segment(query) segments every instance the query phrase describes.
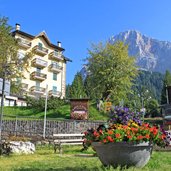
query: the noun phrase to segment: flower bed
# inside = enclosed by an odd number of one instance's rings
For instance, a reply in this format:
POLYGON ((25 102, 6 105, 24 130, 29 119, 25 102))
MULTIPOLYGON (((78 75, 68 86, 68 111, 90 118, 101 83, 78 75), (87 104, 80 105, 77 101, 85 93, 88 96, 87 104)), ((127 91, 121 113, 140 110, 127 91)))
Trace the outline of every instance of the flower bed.
POLYGON ((99 142, 103 143, 116 142, 133 142, 135 143, 146 142, 148 141, 161 147, 166 147, 169 143, 167 140, 166 136, 166 132, 158 125, 152 125, 148 123, 142 122, 140 118, 141 117, 140 113, 136 113, 132 112, 127 108, 122 108, 116 107, 111 113, 111 118, 108 123, 107 125, 101 125, 96 129, 90 129, 86 132, 85 133, 85 144, 90 145, 91 145, 91 142, 99 142))
POLYGON ((141 121, 141 114, 130 111, 128 108, 115 107, 115 108, 110 114, 111 119, 109 120, 108 124, 104 125, 98 125, 100 126, 96 129, 91 128, 86 132, 85 133, 85 139, 84 143, 86 148, 92 144, 92 142, 99 142, 100 144, 104 144, 121 142, 125 143, 138 144, 142 143, 147 142, 150 144, 159 146, 160 147, 165 147, 170 144, 169 143, 167 135, 166 137, 166 132, 158 125, 153 125, 141 121))

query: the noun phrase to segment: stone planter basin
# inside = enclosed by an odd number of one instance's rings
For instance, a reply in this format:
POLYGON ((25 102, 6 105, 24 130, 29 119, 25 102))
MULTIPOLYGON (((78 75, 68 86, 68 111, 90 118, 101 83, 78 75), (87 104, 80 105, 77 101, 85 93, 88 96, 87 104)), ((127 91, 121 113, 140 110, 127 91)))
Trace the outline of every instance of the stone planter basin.
POLYGON ((97 153, 97 155, 104 166, 112 166, 115 168, 119 166, 122 168, 122 167, 126 167, 127 168, 131 166, 142 168, 143 167, 147 164, 150 158, 152 150, 152 144, 150 144, 147 142, 136 144, 121 142, 103 144, 99 142, 93 142, 92 144, 93 148, 97 153))

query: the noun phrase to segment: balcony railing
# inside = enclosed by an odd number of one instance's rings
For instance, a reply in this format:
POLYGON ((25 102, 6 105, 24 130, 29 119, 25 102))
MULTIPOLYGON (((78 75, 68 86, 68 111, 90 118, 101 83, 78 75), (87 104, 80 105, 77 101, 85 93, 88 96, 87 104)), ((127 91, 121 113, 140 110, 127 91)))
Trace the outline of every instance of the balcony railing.
POLYGON ((49 70, 53 72, 61 72, 63 68, 64 67, 60 66, 56 63, 52 63, 49 67, 49 70))
POLYGON ((48 49, 37 45, 35 46, 34 46, 33 50, 34 48, 35 52, 43 56, 48 54, 48 49))
POLYGON ((59 91, 50 90, 49 92, 49 96, 60 97, 61 96, 61 92, 59 91))
POLYGON ((19 46, 20 46, 24 48, 30 48, 31 46, 31 42, 28 40, 20 37, 18 38, 17 38, 19 46))
POLYGON ((28 88, 28 84, 24 83, 21 83, 21 89, 23 90, 27 90, 28 88))
POLYGON ((44 94, 45 92, 45 88, 40 87, 36 86, 32 86, 30 89, 31 92, 34 93, 44 94))
POLYGON ((63 59, 61 54, 55 51, 51 52, 49 55, 49 59, 54 59, 55 60, 62 61, 63 59))
POLYGON ((31 73, 31 79, 43 81, 44 80, 48 77, 47 76, 46 74, 34 71, 34 72, 31 73))
POLYGON ((47 63, 48 65, 47 61, 41 60, 43 59, 36 58, 32 61, 32 65, 37 67, 37 66, 42 68, 47 67, 47 63))

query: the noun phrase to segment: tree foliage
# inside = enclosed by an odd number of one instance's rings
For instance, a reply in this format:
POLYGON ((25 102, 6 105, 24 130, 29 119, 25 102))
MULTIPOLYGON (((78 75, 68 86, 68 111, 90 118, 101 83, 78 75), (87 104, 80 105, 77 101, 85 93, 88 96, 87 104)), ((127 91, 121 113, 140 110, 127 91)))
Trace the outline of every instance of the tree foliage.
MULTIPOLYGON (((8 23, 8 18, 4 17, 0 18, 0 77, 3 78, 4 78, 10 81, 14 81, 14 79, 24 77, 22 68, 28 69, 27 68, 29 65, 28 59, 31 59, 33 55, 32 52, 27 53, 22 59, 19 58, 18 51, 18 45, 17 41, 12 35, 12 28, 8 23)), ((13 88, 14 88, 16 92, 17 89, 13 83, 12 89, 13 88)))
POLYGON ((144 90, 148 90, 150 94, 151 98, 157 99, 158 101, 159 102, 160 102, 160 98, 163 85, 163 74, 162 74, 158 72, 142 71, 140 71, 138 75, 134 81, 134 87, 133 85, 134 92, 135 90, 137 94, 141 94, 144 90))
MULTIPOLYGON (((26 100, 28 107, 30 107, 36 109, 40 111, 44 111, 45 109, 45 98, 42 97, 38 99, 31 97, 28 96, 27 95, 26 100)), ((49 97, 47 101, 47 110, 51 110, 52 109, 54 110, 61 106, 65 104, 65 101, 64 100, 57 97, 49 97)))
POLYGON ((85 92, 83 80, 81 74, 78 72, 75 76, 73 81, 71 87, 69 87, 69 92, 70 90, 69 94, 70 98, 83 98, 87 97, 86 93, 85 92))
POLYGON ((166 92, 166 88, 167 86, 171 86, 171 74, 169 70, 166 70, 163 82, 163 86, 161 96, 161 104, 166 104, 167 102, 166 92))
POLYGON ((28 64, 27 60, 30 55, 27 55, 21 60, 18 55, 18 46, 17 42, 11 34, 12 28, 7 22, 8 22, 8 18, 4 17, 0 18, 0 73, 2 78, 3 77, 5 72, 6 74, 6 78, 10 80, 14 78, 21 77, 23 72, 20 69, 28 64))
POLYGON ((128 55, 128 46, 124 45, 124 43, 120 42, 118 42, 114 44, 113 45, 108 43, 104 45, 101 42, 97 45, 93 45, 91 50, 89 50, 89 56, 87 59, 88 63, 89 77, 92 89, 89 91, 97 91, 99 92, 101 97, 96 97, 99 98, 104 98, 105 100, 110 97, 112 101, 116 102, 114 103, 119 103, 120 100, 126 98, 127 93, 131 90, 132 82, 132 80, 136 77, 137 73, 137 68, 135 64, 135 59, 132 57, 128 55))

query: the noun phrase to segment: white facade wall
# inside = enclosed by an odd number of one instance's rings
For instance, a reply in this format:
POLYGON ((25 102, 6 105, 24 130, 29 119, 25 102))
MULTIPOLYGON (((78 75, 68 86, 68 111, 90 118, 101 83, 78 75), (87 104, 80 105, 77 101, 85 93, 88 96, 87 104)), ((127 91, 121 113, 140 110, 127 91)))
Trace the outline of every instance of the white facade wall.
MULTIPOLYGON (((29 72, 28 73, 25 69, 23 72, 25 78, 23 78, 21 82, 27 84, 28 84, 27 92, 28 96, 30 92, 30 88, 33 86, 36 86, 36 81, 38 81, 40 80, 32 80, 30 75, 31 75, 32 72, 36 71, 36 67, 32 66, 31 65, 31 61, 35 59, 36 58, 43 60, 47 62, 47 67, 41 69, 41 73, 43 73, 47 75, 46 79, 44 81, 40 81, 40 83, 40 87, 45 88, 46 88, 46 85, 48 85, 48 92, 51 90, 53 90, 53 86, 56 86, 58 91, 61 93, 61 98, 65 97, 66 76, 66 61, 64 60, 60 60, 60 61, 49 59, 49 54, 55 50, 53 47, 49 46, 47 42, 43 36, 38 36, 33 39, 31 39, 27 37, 22 35, 17 34, 16 33, 15 38, 19 38, 21 37, 31 42, 31 47, 26 49, 21 47, 19 50, 19 53, 21 56, 24 55, 29 52, 39 43, 41 43, 43 48, 47 48, 48 50, 48 54, 43 56, 40 55, 35 53, 31 60, 30 61, 30 67, 28 68, 29 72), (53 72, 49 70, 49 66, 51 65, 52 61, 58 63, 60 67, 61 65, 63 68, 61 72, 57 73, 57 80, 53 80, 53 72)), ((44 94, 45 96, 45 93, 44 94)))

